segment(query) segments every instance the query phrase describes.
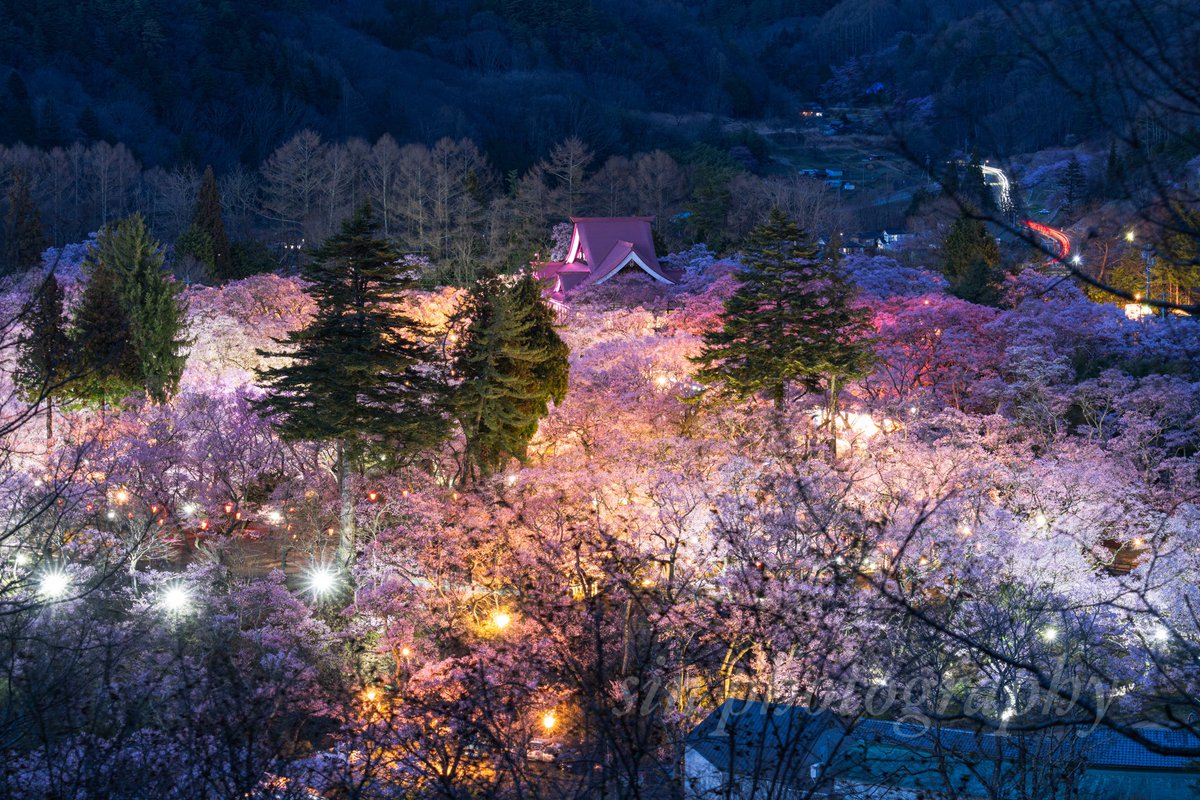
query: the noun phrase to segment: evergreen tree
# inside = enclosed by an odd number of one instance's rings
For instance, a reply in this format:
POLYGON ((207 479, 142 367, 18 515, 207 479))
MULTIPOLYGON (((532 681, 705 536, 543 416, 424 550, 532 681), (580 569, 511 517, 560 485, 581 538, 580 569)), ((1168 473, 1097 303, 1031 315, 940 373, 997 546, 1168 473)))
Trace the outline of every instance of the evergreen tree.
POLYGON ((1001 280, 999 247, 982 220, 963 213, 953 224, 942 244, 943 270, 955 294, 966 300, 983 304, 993 304, 997 301, 999 284, 1001 280))
POLYGON ((749 234, 735 293, 725 302, 722 329, 705 335, 702 353, 693 360, 700 366, 696 379, 705 384, 720 384, 727 393, 742 397, 760 393, 768 395, 780 409, 785 405, 789 384, 798 383, 809 391, 826 393, 829 424, 836 417, 839 392, 846 382, 865 375, 871 363, 869 314, 854 304, 856 291, 842 271, 828 261, 815 261, 815 249, 803 232, 779 210, 772 211, 768 221, 749 234))
POLYGON ((1086 182, 1082 167, 1076 156, 1072 155, 1064 174, 1062 185, 1065 195, 1065 211, 1072 212, 1078 210, 1085 198, 1086 182))
POLYGON ((843 256, 842 249, 844 246, 842 233, 839 231, 834 231, 829 236, 828 241, 824 249, 824 257, 832 264, 836 266, 840 264, 843 256))
POLYGON ((65 121, 59 108, 53 99, 47 99, 42 108, 38 126, 38 139, 42 147, 49 149, 66 146, 70 143, 66 131, 65 121))
POLYGON ((944 176, 941 183, 943 194, 952 198, 957 196, 960 191, 960 180, 957 162, 950 161, 947 166, 944 176))
POLYGON ((72 372, 75 377, 65 393, 70 399, 88 405, 106 406, 117 403, 138 388, 136 359, 130 344, 129 321, 118 287, 118 277, 109 264, 97 258, 93 249, 83 265, 87 279, 80 302, 75 311, 69 335, 72 349, 72 372))
POLYGON ((218 187, 212 167, 208 166, 205 171, 201 180, 193 213, 191 228, 194 238, 205 242, 204 252, 191 254, 206 263, 212 276, 220 280, 230 279, 233 275, 231 246, 227 236, 222 217, 222 210, 218 187))
POLYGON ((85 141, 97 141, 105 139, 103 128, 98 116, 91 106, 86 106, 82 111, 77 119, 77 127, 81 135, 85 141))
POLYGON ((186 307, 181 298, 181 287, 163 270, 164 256, 162 246, 152 238, 141 216, 136 213, 107 228, 97 239, 98 258, 110 264, 118 278, 118 288, 128 321, 129 343, 137 369, 137 379, 153 402, 164 402, 177 391, 186 361, 186 307))
POLYGON ((555 330, 553 312, 544 300, 540 283, 529 273, 519 277, 488 277, 475 282, 457 316, 466 326, 453 368, 461 381, 455 407, 466 440, 460 474, 465 482, 496 472, 510 457, 524 462, 528 443, 536 432, 539 420, 547 414, 549 401, 562 402, 567 392, 568 349, 555 330))
POLYGON ((1125 195, 1125 185, 1124 166, 1117 152, 1115 141, 1110 146, 1106 164, 1105 181, 1105 192, 1108 197, 1114 199, 1119 199, 1125 195))
POLYGON ((287 345, 287 353, 265 353, 291 357, 286 365, 264 371, 259 377, 268 392, 257 408, 273 415, 273 425, 286 439, 333 442, 337 451, 337 475, 341 505, 341 528, 337 555, 339 566, 345 567, 353 557, 355 544, 351 468, 372 453, 397 452, 402 456, 412 456, 443 441, 447 433, 442 372, 424 326, 401 311, 400 305, 415 284, 415 276, 402 270, 395 249, 377 236, 375 219, 369 205, 362 206, 342 225, 341 230, 317 249, 302 271, 318 309, 310 324, 278 343, 287 345))
POLYGON ((4 271, 8 274, 22 272, 38 265, 43 251, 48 243, 43 230, 39 212, 30 194, 27 177, 18 170, 13 173, 12 181, 7 197, 7 210, 4 222, 4 271))
POLYGON ((25 400, 31 403, 46 402, 46 427, 47 443, 53 439, 53 401, 62 389, 69 375, 70 342, 68 337, 62 289, 52 273, 40 285, 33 301, 27 321, 25 334, 20 340, 17 368, 15 378, 25 400))

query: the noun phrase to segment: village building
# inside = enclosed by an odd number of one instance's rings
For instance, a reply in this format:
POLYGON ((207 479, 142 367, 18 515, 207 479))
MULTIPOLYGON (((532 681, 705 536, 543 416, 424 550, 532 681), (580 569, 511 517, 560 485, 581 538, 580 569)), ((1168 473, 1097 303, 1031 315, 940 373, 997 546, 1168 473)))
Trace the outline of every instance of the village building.
MULTIPOLYGON (((1103 727, 1054 727, 1028 734, 988 732, 877 719, 845 720, 828 711, 812 711, 805 707, 729 699, 698 725, 687 738, 684 762, 685 800, 805 800, 816 796, 861 800, 924 800, 953 797, 959 800, 989 800, 1035 796, 1051 798, 1084 797, 1099 800, 1184 800, 1192 797, 1200 775, 1196 760, 1181 756, 1163 755, 1103 727)), ((1188 731, 1144 727, 1138 733, 1161 747, 1195 751, 1200 741, 1188 731)))
POLYGON ((547 282, 549 296, 560 302, 566 294, 578 288, 601 284, 629 267, 639 269, 663 285, 674 285, 681 277, 681 272, 668 268, 659 261, 655 250, 651 225, 654 217, 586 217, 570 218, 574 229, 564 261, 535 263, 534 267, 538 277, 547 282))

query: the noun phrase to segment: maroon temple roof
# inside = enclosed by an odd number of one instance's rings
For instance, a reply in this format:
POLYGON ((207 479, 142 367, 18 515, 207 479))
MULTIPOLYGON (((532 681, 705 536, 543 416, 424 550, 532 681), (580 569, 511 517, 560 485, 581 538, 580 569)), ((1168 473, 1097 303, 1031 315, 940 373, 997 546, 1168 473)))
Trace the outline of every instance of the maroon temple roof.
POLYGON ((571 218, 574 228, 571 242, 565 261, 537 264, 537 275, 544 280, 553 281, 551 293, 560 294, 581 286, 602 283, 632 263, 657 280, 666 284, 675 284, 679 275, 660 266, 655 252, 651 227, 654 217, 581 217, 571 218))

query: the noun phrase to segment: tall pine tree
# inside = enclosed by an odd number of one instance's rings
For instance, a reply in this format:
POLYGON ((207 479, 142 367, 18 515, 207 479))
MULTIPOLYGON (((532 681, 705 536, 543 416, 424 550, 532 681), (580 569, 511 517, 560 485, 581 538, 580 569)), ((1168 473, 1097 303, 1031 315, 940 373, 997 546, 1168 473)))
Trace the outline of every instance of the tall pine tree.
POLYGON ((957 218, 942 243, 943 270, 954 294, 968 301, 992 306, 999 300, 999 289, 1003 276, 1000 267, 1001 258, 999 248, 995 240, 988 231, 984 222, 967 212, 957 218))
POLYGON ((213 170, 210 165, 204 172, 198 191, 191 224, 181 237, 178 248, 205 263, 210 275, 217 280, 227 280, 234 277, 231 246, 224 226, 219 191, 213 170))
POLYGON ((840 269, 829 261, 815 259, 815 249, 805 234, 779 210, 774 210, 767 221, 751 233, 743 253, 736 292, 725 302, 722 329, 705 335, 703 351, 694 360, 700 367, 696 378, 703 384, 718 384, 726 392, 741 397, 763 393, 774 401, 777 409, 783 409, 791 384, 800 384, 808 391, 824 393, 830 429, 837 414, 839 393, 848 381, 864 376, 871 365, 870 322, 867 312, 855 304, 856 290, 840 269))
POLYGON ((442 369, 424 326, 400 310, 408 292, 415 287, 415 276, 403 269, 393 248, 377 235, 377 223, 369 205, 361 206, 312 256, 301 272, 318 307, 308 326, 279 341, 287 351, 268 355, 291 357, 288 364, 262 372, 259 377, 268 392, 257 408, 272 415, 275 427, 286 439, 331 442, 336 448, 336 469, 340 500, 340 532, 337 556, 338 567, 345 568, 354 555, 356 532, 353 512, 352 469, 373 452, 410 457, 443 441, 447 433, 442 369))
POLYGON ((15 378, 27 402, 35 403, 46 403, 46 436, 48 445, 53 439, 53 403, 70 377, 70 341, 68 337, 62 289, 53 273, 43 281, 34 297, 27 320, 25 335, 21 338, 15 378))
POLYGON ((75 377, 67 388, 66 396, 79 403, 103 407, 117 403, 138 388, 136 357, 130 345, 129 322, 118 286, 118 277, 110 265, 94 257, 94 251, 83 265, 87 278, 80 302, 75 310, 69 334, 72 348, 72 371, 75 377))
POLYGON ((540 283, 530 274, 517 277, 493 276, 475 282, 457 315, 466 328, 454 361, 454 372, 462 382, 457 389, 455 409, 466 440, 459 475, 465 483, 490 475, 512 458, 522 461, 540 420, 547 414, 549 401, 562 402, 566 395, 569 367, 568 348, 555 331, 553 312, 544 300, 540 283))
POLYGON ((83 373, 73 392, 76 399, 89 404, 110 404, 141 388, 153 402, 165 402, 177 390, 186 360, 186 309, 180 297, 180 287, 164 271, 162 246, 151 237, 141 216, 136 214, 105 227, 98 235, 96 244, 89 252, 83 269, 89 278, 74 321, 72 336, 78 356, 77 370, 83 373))
POLYGON ((154 402, 164 402, 177 391, 186 361, 186 308, 180 296, 181 288, 163 269, 164 257, 162 245, 152 238, 141 216, 136 214, 117 222, 98 237, 98 258, 109 263, 117 276, 122 305, 128 319, 129 343, 136 364, 139 383, 154 402))
POLYGON ((39 211, 29 191, 28 180, 22 171, 18 170, 13 173, 12 181, 7 196, 7 211, 4 219, 3 266, 7 274, 23 272, 39 264, 42 252, 48 244, 42 225, 39 211))

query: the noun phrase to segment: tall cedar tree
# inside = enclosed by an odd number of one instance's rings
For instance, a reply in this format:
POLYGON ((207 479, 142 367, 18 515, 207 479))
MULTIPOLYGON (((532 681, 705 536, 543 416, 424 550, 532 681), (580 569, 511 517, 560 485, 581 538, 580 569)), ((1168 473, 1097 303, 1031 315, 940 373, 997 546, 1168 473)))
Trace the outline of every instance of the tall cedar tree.
POLYGON ((62 289, 52 273, 40 285, 31 305, 26 332, 20 341, 16 379, 25 399, 32 403, 46 402, 46 436, 48 444, 53 438, 53 402, 69 377, 70 341, 68 337, 62 289))
POLYGON ((15 170, 7 196, 7 209, 4 221, 4 235, 3 266, 5 273, 12 274, 25 271, 39 264, 42 252, 48 244, 37 207, 29 191, 28 181, 23 172, 15 170))
POLYGON ((104 407, 118 402, 135 391, 138 385, 136 359, 130 344, 129 321, 118 287, 118 278, 112 267, 105 261, 95 258, 93 251, 83 265, 87 279, 80 302, 74 313, 69 335, 73 352, 71 370, 76 377, 67 388, 66 396, 79 403, 104 407))
POLYGON ((138 382, 151 400, 161 404, 177 391, 186 361, 186 307, 181 297, 181 286, 163 270, 164 256, 162 245, 152 238, 141 215, 135 214, 115 223, 98 236, 95 257, 111 266, 117 277, 122 307, 128 320, 129 342, 138 382))
POLYGON ((825 393, 830 431, 837 413, 839 393, 848 381, 864 376, 871 366, 870 320, 866 310, 854 304, 856 290, 839 268, 828 260, 815 260, 815 248, 803 232, 779 210, 773 210, 767 222, 752 231, 743 252, 738 288, 725 304, 722 329, 704 335, 704 348, 694 360, 701 367, 696 378, 703 384, 720 384, 726 392, 741 397, 762 393, 773 399, 777 409, 784 408, 789 385, 797 382, 809 391, 825 393))
POLYGON ((1064 209, 1069 212, 1078 210, 1083 204, 1086 199, 1087 181, 1081 164, 1076 156, 1072 155, 1063 176, 1062 183, 1064 194, 1064 209))
POLYGON ((461 381, 454 405, 466 440, 459 476, 465 483, 492 474, 512 458, 523 461, 540 419, 547 415, 549 402, 561 403, 567 392, 570 351, 555 329, 553 312, 544 300, 540 283, 529 273, 518 277, 488 277, 475 282, 457 315, 467 325, 454 361, 454 371, 461 381))
POLYGON ((223 222, 219 191, 213 170, 210 165, 205 171, 201 180, 191 223, 194 229, 205 236, 210 250, 208 254, 208 266, 213 277, 223 281, 233 277, 232 250, 223 222))
POLYGON ((369 205, 364 204, 319 248, 301 272, 317 305, 316 315, 305 328, 276 343, 287 345, 286 352, 262 354, 291 357, 287 365, 260 372, 259 379, 269 392, 257 407, 273 416, 273 423, 284 439, 332 442, 336 445, 341 527, 337 556, 339 567, 345 567, 354 555, 355 541, 351 468, 366 455, 391 450, 402 456, 411 456, 442 442, 448 433, 443 373, 425 327, 399 310, 408 293, 414 286, 416 277, 399 266, 396 250, 376 235, 377 223, 369 205))
POLYGON ((999 301, 999 287, 1003 277, 1000 268, 1000 252, 996 241, 988 231, 984 222, 967 212, 957 218, 942 243, 943 270, 950 283, 953 293, 963 299, 980 304, 993 305, 999 301))

